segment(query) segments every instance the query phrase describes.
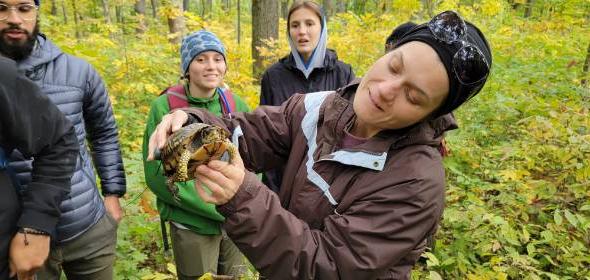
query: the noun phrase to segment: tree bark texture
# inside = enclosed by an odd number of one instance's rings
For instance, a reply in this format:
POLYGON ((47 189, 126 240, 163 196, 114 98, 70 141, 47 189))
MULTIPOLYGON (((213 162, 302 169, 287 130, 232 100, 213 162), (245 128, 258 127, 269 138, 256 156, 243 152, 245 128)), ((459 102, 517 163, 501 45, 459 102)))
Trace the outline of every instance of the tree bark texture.
POLYGON ((101 0, 103 10, 103 14, 105 21, 105 23, 109 24, 111 23, 109 7, 108 2, 108 0, 101 0))
POLYGON ((66 7, 66 5, 65 1, 61 3, 62 5, 62 9, 64 20, 64 24, 68 24, 67 5, 66 7))
POLYGON ((323 0, 323 7, 325 15, 327 20, 334 14, 334 10, 333 1, 331 0, 323 0))
POLYGON ((76 5, 76 0, 72 1, 72 6, 74 14, 75 31, 75 35, 77 39, 81 38, 81 33, 79 29, 79 16, 78 11, 76 5))
POLYGON ((271 38, 279 39, 278 37, 279 3, 275 0, 253 0, 252 5, 252 55, 254 60, 253 69, 253 74, 255 79, 259 79, 264 70, 263 61, 259 54, 257 47, 266 47, 263 40, 271 38))
POLYGON ((532 14, 532 7, 534 3, 533 2, 535 1, 531 0, 527 0, 525 7, 524 16, 526 18, 530 17, 532 14))
POLYGON ((586 86, 588 84, 587 82, 590 65, 590 42, 588 45, 585 62, 584 63, 582 71, 582 75, 581 84, 582 86, 586 86))
POLYGON ((281 12, 281 17, 285 20, 287 20, 288 13, 290 6, 290 1, 288 0, 283 0, 280 2, 281 8, 280 6, 281 12))
POLYGON ((183 0, 172 0, 172 7, 176 15, 168 18, 168 23, 169 29, 171 36, 169 41, 174 44, 179 44, 181 39, 185 24, 184 22, 183 9, 182 4, 183 6, 183 0))
POLYGON ((138 25, 135 31, 139 34, 144 34, 147 29, 147 27, 145 19, 145 13, 146 5, 145 0, 136 0, 134 7, 134 10, 138 18, 138 25))
POLYGON ((56 1, 58 0, 52 0, 51 3, 51 15, 56 16, 57 16, 57 6, 56 1))
POLYGON ((154 19, 157 18, 158 4, 158 0, 151 0, 152 12, 152 16, 154 19))

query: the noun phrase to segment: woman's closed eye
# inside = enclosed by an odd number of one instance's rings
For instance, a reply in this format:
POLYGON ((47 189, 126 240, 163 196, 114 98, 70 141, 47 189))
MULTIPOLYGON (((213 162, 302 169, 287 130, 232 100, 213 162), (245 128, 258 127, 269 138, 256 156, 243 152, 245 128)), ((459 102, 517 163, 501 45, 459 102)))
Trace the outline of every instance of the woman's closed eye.
POLYGON ((412 104, 415 105, 420 105, 420 103, 417 98, 415 98, 411 92, 411 89, 408 87, 404 87, 404 93, 407 101, 412 104))

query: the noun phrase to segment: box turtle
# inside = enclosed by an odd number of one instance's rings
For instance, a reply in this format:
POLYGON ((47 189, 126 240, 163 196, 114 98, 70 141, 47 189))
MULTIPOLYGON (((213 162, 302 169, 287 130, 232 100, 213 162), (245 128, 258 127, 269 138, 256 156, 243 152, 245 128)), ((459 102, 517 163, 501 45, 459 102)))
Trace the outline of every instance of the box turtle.
POLYGON ((157 157, 159 157, 163 166, 165 175, 168 177, 167 182, 168 189, 177 201, 179 201, 178 192, 178 188, 174 182, 182 182, 191 180, 195 178, 195 171, 198 166, 202 164, 206 164, 213 160, 223 160, 230 161, 237 152, 237 148, 227 139, 229 135, 227 131, 219 127, 201 123, 194 123, 183 127, 171 135, 157 157))

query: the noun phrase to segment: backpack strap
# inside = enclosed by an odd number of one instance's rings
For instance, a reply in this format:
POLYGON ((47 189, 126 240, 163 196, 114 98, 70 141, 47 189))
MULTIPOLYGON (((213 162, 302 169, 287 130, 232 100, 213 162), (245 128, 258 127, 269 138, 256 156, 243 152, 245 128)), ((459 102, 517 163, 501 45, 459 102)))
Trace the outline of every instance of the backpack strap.
POLYGON ((231 113, 236 111, 236 103, 233 94, 229 88, 221 88, 219 91, 219 97, 221 105, 223 115, 226 115, 231 117, 231 113))
MULTIPOLYGON (((170 110, 189 107, 188 99, 186 95, 185 89, 183 85, 176 85, 168 88, 160 93, 161 95, 166 93, 170 109, 170 110)), ((229 88, 219 88, 218 92, 219 96, 219 100, 221 107, 223 115, 227 115, 231 116, 231 113, 236 111, 236 103, 233 94, 229 88)))
POLYGON ((188 100, 186 95, 185 90, 183 85, 176 85, 168 88, 160 93, 160 95, 165 94, 167 95, 168 102, 170 109, 170 110, 189 107, 188 100))

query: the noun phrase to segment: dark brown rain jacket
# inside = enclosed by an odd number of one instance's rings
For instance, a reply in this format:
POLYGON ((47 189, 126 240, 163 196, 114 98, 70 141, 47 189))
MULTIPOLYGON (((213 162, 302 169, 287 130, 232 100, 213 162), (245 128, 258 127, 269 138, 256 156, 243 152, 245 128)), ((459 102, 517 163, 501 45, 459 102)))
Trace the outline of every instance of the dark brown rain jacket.
POLYGON ((244 182, 235 196, 226 204, 217 208, 227 218, 224 227, 231 238, 260 272, 269 279, 408 279, 412 267, 425 248, 425 238, 436 230, 444 207, 445 176, 440 154, 437 149, 445 130, 456 128, 454 121, 446 117, 419 124, 404 130, 382 132, 365 143, 350 149, 340 148, 344 132, 349 129, 355 118, 351 102, 357 85, 351 85, 338 92, 321 92, 296 95, 279 107, 262 106, 251 113, 238 113, 231 119, 218 119, 206 112, 195 109, 186 109, 190 114, 189 122, 200 121, 223 126, 233 133, 232 140, 237 143, 246 168, 255 172, 267 170, 277 163, 286 163, 285 177, 278 195, 264 186, 253 173, 247 172, 244 182))

